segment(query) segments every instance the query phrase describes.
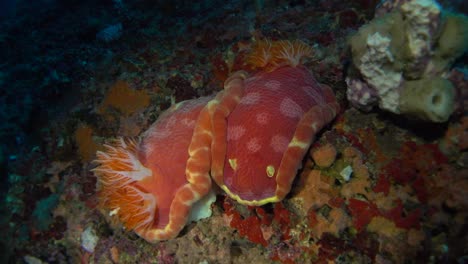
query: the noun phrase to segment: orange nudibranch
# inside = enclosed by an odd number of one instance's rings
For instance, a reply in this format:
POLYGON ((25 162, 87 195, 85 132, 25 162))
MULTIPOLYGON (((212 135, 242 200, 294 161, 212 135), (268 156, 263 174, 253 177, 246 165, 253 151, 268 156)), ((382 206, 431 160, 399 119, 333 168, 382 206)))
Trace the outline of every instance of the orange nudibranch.
POLYGON ((101 207, 108 209, 111 215, 116 215, 128 230, 133 230, 140 236, 150 242, 170 239, 176 237, 188 221, 192 205, 206 196, 211 189, 211 180, 209 175, 210 165, 211 124, 208 103, 211 97, 204 97, 194 100, 181 102, 171 107, 137 140, 120 138, 107 145, 105 152, 98 152, 96 161, 99 165, 94 171, 98 179, 98 193, 101 207))
POLYGON ((300 41, 261 41, 255 45, 247 62, 261 71, 250 77, 244 72, 236 72, 226 80, 224 89, 214 97, 205 97, 179 103, 161 115, 154 125, 137 140, 119 139, 109 144, 104 152, 98 152, 96 161, 99 165, 94 171, 98 178, 98 192, 101 206, 117 216, 128 230, 133 230, 140 236, 150 242, 176 237, 188 221, 192 206, 206 196, 211 189, 211 179, 231 197, 241 203, 255 206, 281 201, 288 193, 306 152, 318 132, 334 118, 339 108, 332 90, 327 86, 318 83, 313 76, 301 63, 304 58, 311 55, 311 47, 300 41))

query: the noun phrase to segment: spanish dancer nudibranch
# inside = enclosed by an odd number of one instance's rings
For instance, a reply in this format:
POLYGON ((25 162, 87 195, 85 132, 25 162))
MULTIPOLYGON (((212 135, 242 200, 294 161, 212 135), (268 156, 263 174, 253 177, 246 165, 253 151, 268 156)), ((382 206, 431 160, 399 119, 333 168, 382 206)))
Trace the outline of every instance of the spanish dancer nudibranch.
POLYGON ((100 165, 93 170, 98 178, 98 194, 101 207, 111 211, 110 215, 116 215, 123 224, 127 230, 133 230, 141 237, 150 242, 170 239, 176 237, 188 221, 192 205, 208 194, 211 189, 211 181, 209 173, 211 161, 210 151, 211 135, 204 133, 211 130, 211 124, 208 103, 212 97, 203 97, 196 100, 184 101, 174 105, 161 115, 155 123, 138 140, 119 138, 107 146, 105 152, 98 152, 96 162, 100 165))
POLYGON ((243 70, 232 74, 225 83, 224 89, 214 97, 204 97, 179 103, 167 110, 140 138, 135 140, 120 138, 107 145, 105 151, 97 153, 97 166, 94 171, 98 179, 98 193, 101 207, 118 217, 127 230, 133 230, 141 237, 150 242, 175 238, 191 218, 194 204, 201 203, 211 190, 211 178, 232 198, 243 204, 256 206, 281 201, 288 193, 306 152, 315 138, 316 133, 333 120, 339 108, 332 90, 328 86, 319 84, 301 62, 303 58, 311 55, 311 48, 301 41, 259 41, 253 49, 248 61, 251 66, 258 68, 259 72, 250 77, 243 70))
POLYGON ((243 204, 258 206, 267 203, 280 201, 289 193, 293 181, 302 162, 304 156, 314 139, 316 133, 334 118, 340 108, 330 87, 318 83, 309 71, 301 63, 301 58, 311 55, 311 48, 301 41, 275 41, 277 42, 261 41, 255 48, 249 61, 252 66, 266 69, 247 79, 246 74, 236 73, 226 81, 224 91, 219 94, 215 100, 218 105, 213 117, 212 176, 215 182, 232 198, 243 204))

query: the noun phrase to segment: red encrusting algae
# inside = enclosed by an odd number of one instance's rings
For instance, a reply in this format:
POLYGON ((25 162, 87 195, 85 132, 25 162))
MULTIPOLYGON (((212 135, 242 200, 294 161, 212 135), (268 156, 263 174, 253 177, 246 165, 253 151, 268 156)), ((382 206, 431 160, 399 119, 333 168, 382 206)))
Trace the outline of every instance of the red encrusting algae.
POLYGON ((236 229, 241 237, 245 237, 254 243, 262 245, 266 247, 267 246, 267 242, 263 236, 262 229, 261 230, 262 224, 266 225, 271 223, 265 215, 263 210, 258 210, 263 217, 258 217, 254 211, 250 207, 250 213, 254 214, 245 218, 240 215, 235 209, 230 200, 226 198, 223 203, 223 207, 225 211, 226 215, 230 217, 230 226, 236 229))
POLYGON ((440 167, 448 162, 448 160, 442 152, 441 152, 436 144, 425 144, 419 145, 411 141, 407 141, 402 145, 398 157, 391 160, 388 164, 383 167, 382 172, 379 176, 378 182, 373 191, 388 193, 388 186, 387 182, 393 182, 402 185, 410 185, 414 190, 419 200, 423 203, 427 202, 427 195, 426 182, 428 178, 435 174, 440 167))

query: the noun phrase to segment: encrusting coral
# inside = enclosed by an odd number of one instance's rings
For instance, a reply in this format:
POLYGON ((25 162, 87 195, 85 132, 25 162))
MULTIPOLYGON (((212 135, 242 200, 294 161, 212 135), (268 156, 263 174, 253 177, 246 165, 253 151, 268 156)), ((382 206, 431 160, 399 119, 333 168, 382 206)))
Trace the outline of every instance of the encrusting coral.
POLYGON ((319 147, 311 150, 313 160, 314 160, 315 164, 319 166, 320 167, 326 168, 332 165, 336 158, 337 153, 336 149, 333 145, 328 143, 328 144, 319 147))
POLYGON ((87 162, 92 160, 95 156, 96 151, 102 148, 93 140, 93 130, 90 126, 82 124, 76 129, 75 134, 75 141, 77 145, 78 149, 78 152, 82 160, 87 162))
POLYGON ((122 80, 118 80, 111 86, 99 108, 99 112, 102 114, 106 114, 111 108, 115 109, 125 116, 128 116, 139 110, 146 108, 150 102, 150 98, 148 94, 145 90, 140 91, 131 89, 128 83, 122 80))

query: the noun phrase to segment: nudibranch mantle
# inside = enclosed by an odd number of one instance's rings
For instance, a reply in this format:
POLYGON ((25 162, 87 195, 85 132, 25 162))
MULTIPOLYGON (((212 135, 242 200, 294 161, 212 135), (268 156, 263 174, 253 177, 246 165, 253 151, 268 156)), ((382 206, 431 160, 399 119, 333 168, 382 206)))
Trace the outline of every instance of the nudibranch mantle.
POLYGON ((263 72, 246 79, 243 73, 236 73, 226 81, 225 90, 215 99, 219 105, 215 111, 213 119, 212 176, 215 182, 234 199, 241 203, 249 205, 261 205, 266 203, 280 201, 288 194, 297 171, 307 150, 314 139, 316 133, 334 118, 338 109, 338 105, 331 89, 327 86, 319 84, 305 67, 299 65, 295 67, 289 66, 284 66, 269 72, 263 72))
POLYGON ((101 206, 110 210, 117 216, 127 229, 133 230, 140 236, 150 242, 175 238, 188 221, 192 205, 207 195, 211 189, 211 180, 209 175, 210 161, 211 124, 208 103, 213 97, 203 97, 195 100, 185 101, 175 105, 162 114, 156 122, 138 139, 129 139, 121 138, 106 146, 106 152, 98 152, 96 162, 100 164, 94 171, 98 178, 99 195, 101 206))

